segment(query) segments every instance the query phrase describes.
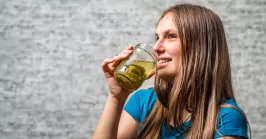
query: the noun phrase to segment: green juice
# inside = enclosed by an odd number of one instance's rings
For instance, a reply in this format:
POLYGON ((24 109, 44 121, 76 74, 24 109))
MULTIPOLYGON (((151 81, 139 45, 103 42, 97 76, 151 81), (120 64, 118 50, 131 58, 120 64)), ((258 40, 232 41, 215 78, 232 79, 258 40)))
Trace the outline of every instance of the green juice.
POLYGON ((155 66, 155 64, 154 62, 144 61, 139 61, 135 60, 133 61, 123 61, 119 64, 117 68, 118 70, 115 71, 114 76, 119 85, 125 89, 131 91, 138 89, 147 78, 150 73, 154 70, 155 66))

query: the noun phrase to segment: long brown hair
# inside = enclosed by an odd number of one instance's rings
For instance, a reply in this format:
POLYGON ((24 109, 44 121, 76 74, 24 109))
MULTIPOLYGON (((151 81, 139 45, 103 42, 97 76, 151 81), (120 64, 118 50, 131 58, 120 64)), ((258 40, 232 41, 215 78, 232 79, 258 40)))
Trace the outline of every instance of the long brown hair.
POLYGON ((159 138, 162 124, 166 119, 169 128, 169 124, 171 120, 174 128, 185 130, 181 128, 183 123, 183 119, 182 114, 184 110, 188 111, 191 115, 190 119, 193 125, 186 128, 184 136, 190 139, 208 139, 213 138, 216 128, 219 108, 224 101, 230 99, 235 100, 232 85, 230 62, 226 38, 222 22, 218 16, 210 10, 201 6, 188 4, 178 4, 164 11, 160 19, 162 19, 167 13, 171 12, 174 17, 174 21, 178 30, 178 34, 180 38, 182 55, 180 67, 181 71, 177 73, 173 80, 171 82, 161 79, 155 74, 155 89, 158 99, 152 111, 143 124, 137 138, 153 139, 159 138))

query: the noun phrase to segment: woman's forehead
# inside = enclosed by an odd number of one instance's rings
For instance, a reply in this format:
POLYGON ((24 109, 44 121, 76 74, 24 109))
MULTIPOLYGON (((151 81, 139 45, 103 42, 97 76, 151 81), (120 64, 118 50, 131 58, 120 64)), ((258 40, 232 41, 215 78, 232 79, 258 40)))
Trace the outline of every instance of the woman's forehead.
POLYGON ((159 22, 156 29, 156 34, 158 34, 162 32, 176 31, 174 32, 178 31, 177 30, 174 20, 174 15, 170 12, 168 13, 164 16, 163 17, 159 22))

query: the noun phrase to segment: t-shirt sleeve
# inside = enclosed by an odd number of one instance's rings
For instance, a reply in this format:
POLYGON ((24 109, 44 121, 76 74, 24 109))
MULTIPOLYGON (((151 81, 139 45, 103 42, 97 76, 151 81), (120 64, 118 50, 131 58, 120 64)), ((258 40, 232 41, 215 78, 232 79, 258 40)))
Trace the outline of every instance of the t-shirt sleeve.
POLYGON ((124 110, 135 119, 135 121, 141 124, 149 114, 151 111, 156 102, 156 95, 153 88, 147 88, 149 89, 144 89, 138 90, 132 94, 130 98, 128 100, 125 106, 124 105, 124 110))
POLYGON ((137 121, 139 124, 141 121, 141 112, 140 105, 142 105, 140 100, 139 95, 140 91, 136 91, 138 92, 134 92, 134 94, 132 94, 132 95, 129 99, 124 107, 124 110, 134 118, 136 122, 137 121))
POLYGON ((218 117, 217 130, 215 134, 215 138, 219 138, 225 136, 239 136, 243 137, 248 138, 248 127, 246 119, 243 116, 240 112, 234 109, 230 108, 222 108, 218 117))

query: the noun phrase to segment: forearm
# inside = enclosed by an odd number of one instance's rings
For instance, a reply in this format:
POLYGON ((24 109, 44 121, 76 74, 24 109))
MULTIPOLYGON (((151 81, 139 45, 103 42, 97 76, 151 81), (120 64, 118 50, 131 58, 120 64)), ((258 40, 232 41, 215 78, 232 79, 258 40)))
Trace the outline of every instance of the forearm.
POLYGON ((94 134, 93 139, 116 139, 117 137, 117 133, 120 117, 127 97, 124 98, 120 100, 118 100, 109 95, 103 112, 101 117, 94 134))

